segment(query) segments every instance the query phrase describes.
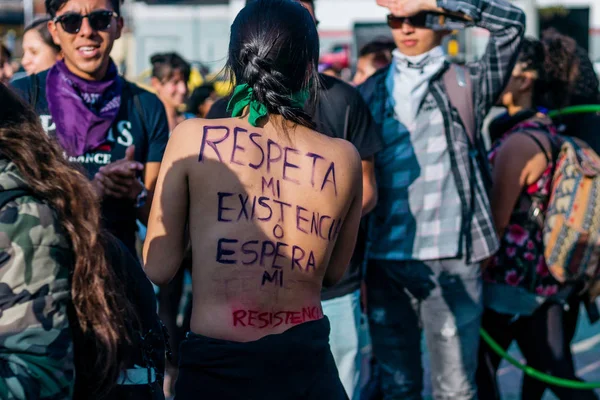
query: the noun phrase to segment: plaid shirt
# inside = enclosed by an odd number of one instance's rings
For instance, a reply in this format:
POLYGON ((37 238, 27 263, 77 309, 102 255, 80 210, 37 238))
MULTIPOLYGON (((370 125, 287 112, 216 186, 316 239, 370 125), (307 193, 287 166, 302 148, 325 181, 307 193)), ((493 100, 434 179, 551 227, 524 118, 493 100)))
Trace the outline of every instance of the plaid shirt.
MULTIPOLYGON (((461 203, 463 240, 460 247, 466 249, 465 259, 470 263, 482 261, 497 251, 499 244, 492 218, 487 191, 490 184, 490 177, 485 148, 482 137, 478 135, 475 145, 471 145, 457 112, 450 104, 443 85, 442 77, 447 67, 431 80, 429 91, 443 116, 444 131, 448 147, 452 172, 461 203), (453 145, 466 140, 469 146, 462 147, 453 145)), ((473 83, 476 125, 480 127, 489 111, 505 88, 517 58, 525 28, 525 14, 518 8, 503 0, 438 0, 438 6, 452 12, 460 12, 471 18, 473 22, 468 24, 448 17, 442 19, 434 15, 428 15, 427 27, 438 30, 463 29, 468 26, 476 26, 486 29, 490 32, 490 39, 485 53, 479 61, 468 64, 473 83)), ((370 108, 376 122, 382 126, 391 126, 386 122, 394 116, 385 112, 389 94, 385 82, 389 69, 384 69, 373 76, 358 88, 370 108)), ((390 219, 378 220, 372 217, 371 222, 375 229, 382 228, 381 224, 389 223, 390 219)), ((397 238, 397 245, 401 246, 401 238, 397 238)))

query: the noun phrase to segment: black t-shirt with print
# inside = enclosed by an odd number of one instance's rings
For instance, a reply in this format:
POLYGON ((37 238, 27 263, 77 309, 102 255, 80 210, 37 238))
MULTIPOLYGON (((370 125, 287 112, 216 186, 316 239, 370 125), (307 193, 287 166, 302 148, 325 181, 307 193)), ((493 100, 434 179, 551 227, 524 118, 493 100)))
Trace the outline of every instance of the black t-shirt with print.
MULTIPOLYGON (((129 82, 124 82, 121 105, 116 119, 108 133, 106 143, 80 157, 69 157, 70 161, 82 167, 90 181, 101 167, 124 158, 127 147, 135 144, 135 160, 144 164, 151 162, 161 162, 169 136, 168 124, 163 104, 154 94, 148 92, 129 82), (138 100, 139 110, 136 106, 135 96, 138 100)), ((135 251, 136 211, 134 201, 110 198, 103 199, 102 210, 104 226, 131 250, 135 251)), ((49 135, 56 136, 56 127, 49 111, 46 95, 46 84, 47 70, 35 76, 23 78, 13 82, 12 87, 25 101, 34 106, 44 129, 49 135)))
MULTIPOLYGON (((376 127, 368 107, 357 90, 341 80, 327 75, 320 74, 322 86, 317 107, 312 116, 316 126, 315 130, 330 137, 341 138, 349 141, 356 147, 363 160, 373 156, 382 149, 383 143, 379 131, 376 127)), ((348 270, 338 284, 331 288, 323 289, 322 300, 328 300, 344 296, 359 289, 361 280, 361 268, 364 258, 366 239, 366 233, 361 223, 356 246, 348 270)), ((227 110, 228 98, 216 101, 206 117, 210 119, 227 118, 232 116, 227 110)))

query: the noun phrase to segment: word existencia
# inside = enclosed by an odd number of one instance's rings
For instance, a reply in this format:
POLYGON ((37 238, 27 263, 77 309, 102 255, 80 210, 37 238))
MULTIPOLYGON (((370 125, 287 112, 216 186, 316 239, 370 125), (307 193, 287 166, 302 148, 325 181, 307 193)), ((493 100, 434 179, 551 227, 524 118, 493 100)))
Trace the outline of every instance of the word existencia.
POLYGON ((263 329, 269 327, 275 328, 281 325, 297 325, 309 321, 321 319, 323 316, 322 310, 318 307, 306 307, 299 311, 289 311, 267 312, 262 312, 254 310, 237 310, 232 312, 233 322, 233 326, 250 327, 254 327, 259 329, 263 329))
MULTIPOLYGON (((310 183, 313 188, 317 188, 323 191, 328 184, 333 186, 334 192, 337 196, 337 188, 335 166, 334 162, 330 162, 328 167, 322 177, 316 177, 317 164, 328 162, 323 156, 309 152, 303 155, 297 149, 290 147, 283 147, 271 139, 267 139, 266 144, 262 139, 262 135, 258 133, 250 133, 245 129, 238 127, 233 127, 233 136, 230 128, 225 126, 205 126, 199 154, 199 162, 203 162, 206 150, 208 146, 215 154, 220 162, 224 162, 222 153, 223 149, 219 150, 219 145, 229 140, 233 140, 231 153, 229 157, 229 163, 247 167, 257 170, 265 166, 266 172, 270 174, 273 168, 280 168, 283 180, 300 185, 301 181, 291 176, 294 170, 302 169, 299 165, 294 163, 300 157, 306 157, 312 160, 312 169, 310 175, 310 183), (241 153, 244 153, 248 145, 255 146, 260 152, 261 156, 254 163, 241 160, 241 153)), ((303 176, 307 174, 297 174, 303 176)))
MULTIPOLYGON (((249 221, 256 220, 263 222, 273 221, 284 223, 287 215, 295 220, 296 229, 304 234, 313 235, 320 239, 330 241, 335 239, 341 230, 342 220, 315 211, 311 211, 299 205, 295 205, 265 196, 252 196, 236 193, 218 192, 218 198, 217 221, 222 222, 237 222, 241 220, 249 221)), ((283 232, 280 237, 275 231, 274 236, 279 239, 283 238, 283 232)))

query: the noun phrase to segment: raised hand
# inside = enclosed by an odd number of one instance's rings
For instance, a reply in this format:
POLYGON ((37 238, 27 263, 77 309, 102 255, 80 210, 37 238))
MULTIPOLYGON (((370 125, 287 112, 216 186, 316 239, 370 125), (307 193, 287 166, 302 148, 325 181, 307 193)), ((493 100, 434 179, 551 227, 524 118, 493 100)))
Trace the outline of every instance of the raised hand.
POLYGON ((434 11, 439 10, 435 0, 376 0, 377 4, 380 6, 388 8, 393 15, 398 16, 410 16, 415 15, 421 12, 434 11))

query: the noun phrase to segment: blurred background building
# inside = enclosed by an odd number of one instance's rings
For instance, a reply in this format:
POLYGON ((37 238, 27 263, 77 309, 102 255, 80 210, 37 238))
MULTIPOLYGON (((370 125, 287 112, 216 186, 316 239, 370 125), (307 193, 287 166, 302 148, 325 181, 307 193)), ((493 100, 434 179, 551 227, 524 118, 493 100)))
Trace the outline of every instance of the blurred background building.
MULTIPOLYGON (((113 52, 113 56, 123 73, 132 79, 144 79, 148 73, 150 54, 162 51, 176 51, 192 62, 201 75, 217 72, 223 67, 227 53, 230 23, 244 4, 245 0, 125 0, 123 13, 126 20, 126 31, 113 52)), ((376 6, 374 0, 316 0, 316 11, 319 23, 323 61, 337 65, 340 69, 351 69, 358 48, 364 43, 377 36, 390 34, 384 22, 386 13, 384 9, 376 6)), ((575 38, 580 45, 589 50, 592 60, 596 61, 600 71, 600 0, 513 0, 526 11, 528 19, 528 34, 537 37, 542 30, 550 26, 575 38)), ((43 0, 0 0, 0 37, 8 47, 14 50, 15 56, 19 57, 19 41, 24 23, 44 14, 43 0)), ((447 42, 447 48, 450 54, 460 60, 471 60, 484 50, 487 39, 487 32, 475 28, 452 36, 447 42)))

